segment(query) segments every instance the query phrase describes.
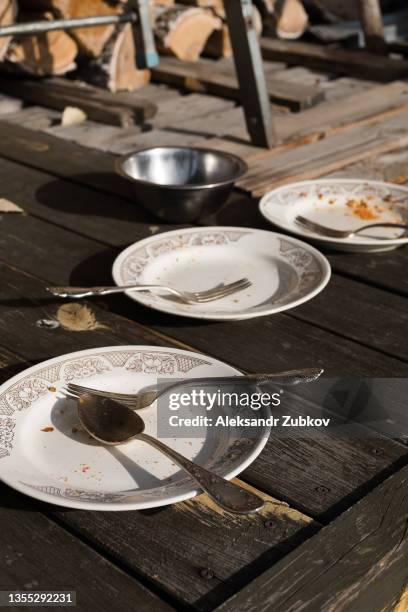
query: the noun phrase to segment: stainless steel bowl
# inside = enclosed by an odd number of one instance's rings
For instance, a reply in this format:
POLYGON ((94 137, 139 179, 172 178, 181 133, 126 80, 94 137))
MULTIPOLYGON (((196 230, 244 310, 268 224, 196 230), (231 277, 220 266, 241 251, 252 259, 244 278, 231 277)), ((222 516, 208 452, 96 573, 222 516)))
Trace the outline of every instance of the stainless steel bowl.
POLYGON ((120 158, 116 164, 117 171, 124 177, 130 180, 138 202, 158 217, 164 220, 179 223, 190 223, 208 215, 218 209, 228 196, 236 180, 246 172, 247 166, 239 157, 220 151, 201 148, 164 146, 141 150, 120 158))

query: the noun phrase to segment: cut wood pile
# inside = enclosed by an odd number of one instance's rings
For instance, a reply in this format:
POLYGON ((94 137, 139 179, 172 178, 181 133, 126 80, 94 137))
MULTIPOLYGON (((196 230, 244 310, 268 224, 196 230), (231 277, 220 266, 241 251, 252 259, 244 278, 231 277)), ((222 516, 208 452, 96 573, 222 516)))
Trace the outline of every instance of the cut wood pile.
MULTIPOLYGON (((45 33, 39 35, 16 38, 0 38, 0 59, 2 71, 41 77, 62 75, 76 70, 79 78, 114 91, 138 89, 150 81, 150 71, 136 67, 135 50, 138 43, 130 23, 117 26, 111 25, 45 33)), ((151 0, 151 22, 154 30, 157 48, 161 54, 174 56, 182 60, 195 62, 202 56, 213 58, 230 57, 232 52, 225 15, 223 0, 151 0)), ((0 25, 8 25, 17 21, 21 22, 112 14, 124 12, 125 0, 0 0, 0 25)), ((309 21, 301 0, 254 0, 253 22, 259 36, 263 30, 272 31, 280 38, 298 38, 305 30, 309 21)))

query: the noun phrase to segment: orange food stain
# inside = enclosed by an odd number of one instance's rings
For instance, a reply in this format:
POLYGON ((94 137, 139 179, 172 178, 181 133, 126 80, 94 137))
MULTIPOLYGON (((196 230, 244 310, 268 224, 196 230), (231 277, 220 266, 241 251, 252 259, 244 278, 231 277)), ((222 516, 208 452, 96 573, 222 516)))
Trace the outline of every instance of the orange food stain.
POLYGON ((54 427, 49 426, 47 427, 46 427, 42 429, 41 430, 41 431, 46 432, 52 432, 54 431, 54 427))
POLYGON ((373 220, 378 218, 378 215, 374 212, 373 208, 368 205, 366 201, 362 200, 352 200, 347 201, 346 206, 352 209, 352 214, 357 217, 363 220, 373 220))

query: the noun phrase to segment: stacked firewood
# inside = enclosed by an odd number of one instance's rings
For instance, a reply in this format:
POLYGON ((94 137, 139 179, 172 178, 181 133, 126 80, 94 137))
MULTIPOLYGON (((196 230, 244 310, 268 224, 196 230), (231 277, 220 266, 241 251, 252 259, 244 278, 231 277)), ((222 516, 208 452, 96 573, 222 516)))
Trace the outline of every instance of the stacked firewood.
MULTIPOLYGON (((0 66, 6 70, 38 76, 62 75, 76 69, 84 79, 114 91, 125 89, 137 89, 149 82, 150 71, 137 68, 135 59, 136 42, 131 24, 124 24, 119 26, 110 25, 62 31, 57 31, 14 39, 0 38, 0 66)), ((151 21, 159 52, 165 54, 171 54, 185 61, 197 61, 201 55, 217 58, 231 56, 232 52, 225 15, 223 0, 151 0, 151 21)), ((16 21, 21 22, 120 13, 124 10, 125 0, 0 0, 0 25, 7 25, 16 21)), ((254 0, 253 22, 260 35, 264 28, 273 29, 278 36, 285 38, 296 38, 303 33, 307 25, 307 15, 300 0, 254 0)))

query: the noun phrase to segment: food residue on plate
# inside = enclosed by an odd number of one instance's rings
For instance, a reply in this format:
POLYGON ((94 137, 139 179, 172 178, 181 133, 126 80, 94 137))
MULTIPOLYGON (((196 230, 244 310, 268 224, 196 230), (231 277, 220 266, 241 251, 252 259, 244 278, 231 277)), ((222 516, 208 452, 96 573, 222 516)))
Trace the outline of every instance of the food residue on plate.
POLYGON ((52 432, 54 431, 54 427, 50 426, 49 426, 42 428, 41 431, 44 432, 52 432))
POLYGON ((360 200, 353 199, 346 201, 346 206, 352 210, 352 214, 357 217, 363 220, 374 220, 378 218, 378 213, 383 212, 384 209, 381 209, 381 207, 370 205, 363 199, 360 200))

